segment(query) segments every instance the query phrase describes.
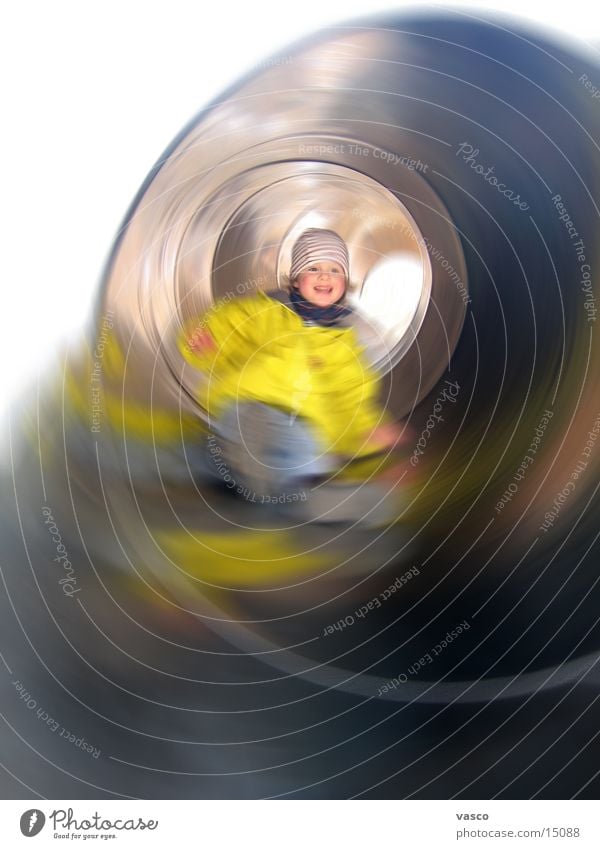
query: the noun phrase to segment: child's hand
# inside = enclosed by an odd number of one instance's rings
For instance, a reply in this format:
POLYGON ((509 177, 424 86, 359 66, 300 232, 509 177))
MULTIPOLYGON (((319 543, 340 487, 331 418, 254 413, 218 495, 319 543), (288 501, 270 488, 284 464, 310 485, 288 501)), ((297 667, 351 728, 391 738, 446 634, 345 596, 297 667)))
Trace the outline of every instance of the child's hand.
POLYGON ((394 423, 387 423, 374 429, 368 439, 367 444, 373 451, 380 451, 393 449, 403 443, 406 438, 401 425, 394 423))
POLYGON ((187 342, 189 349, 195 353, 202 356, 216 349, 216 343, 209 331, 204 329, 198 329, 188 338, 187 342))

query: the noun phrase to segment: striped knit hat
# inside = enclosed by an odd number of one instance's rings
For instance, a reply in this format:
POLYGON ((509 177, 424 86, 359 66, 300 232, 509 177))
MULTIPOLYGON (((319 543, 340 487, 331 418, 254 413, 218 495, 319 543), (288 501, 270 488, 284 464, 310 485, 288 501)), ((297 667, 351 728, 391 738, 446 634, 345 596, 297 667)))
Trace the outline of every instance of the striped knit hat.
POLYGON ((299 237, 293 246, 289 279, 294 281, 300 272, 309 265, 318 261, 329 260, 339 264, 342 268, 348 282, 349 274, 349 257, 347 247, 343 239, 335 232, 325 229, 312 228, 304 231, 299 237))

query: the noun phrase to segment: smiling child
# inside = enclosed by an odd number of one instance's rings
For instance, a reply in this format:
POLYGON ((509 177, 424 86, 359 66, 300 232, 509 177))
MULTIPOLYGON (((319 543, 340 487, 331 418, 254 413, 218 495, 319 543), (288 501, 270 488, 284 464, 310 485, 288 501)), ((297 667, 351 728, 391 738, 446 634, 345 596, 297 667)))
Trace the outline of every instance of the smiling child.
POLYGON ((374 334, 369 324, 344 302, 350 277, 348 248, 342 238, 331 230, 313 228, 304 231, 293 245, 288 290, 261 292, 214 306, 194 327, 188 327, 180 337, 180 349, 187 361, 204 372, 206 379, 198 401, 207 412, 211 428, 223 441, 223 456, 231 471, 230 478, 254 491, 270 495, 285 492, 311 478, 332 473, 350 461, 388 450, 399 440, 399 428, 387 419, 378 401, 378 378, 369 361, 364 338, 374 334))

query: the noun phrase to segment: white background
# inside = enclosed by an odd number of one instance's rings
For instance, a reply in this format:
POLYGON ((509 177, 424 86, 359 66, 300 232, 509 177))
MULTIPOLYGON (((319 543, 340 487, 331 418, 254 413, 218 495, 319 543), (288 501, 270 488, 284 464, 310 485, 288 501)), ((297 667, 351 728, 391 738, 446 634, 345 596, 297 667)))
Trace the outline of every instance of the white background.
MULTIPOLYGON (((529 849, 546 846, 556 849, 597 849, 600 841, 596 800, 487 800, 483 801, 429 800, 383 800, 361 799, 358 805, 351 800, 279 800, 275 802, 246 800, 237 801, 121 800, 37 800, 29 802, 0 801, 0 822, 3 845, 8 848, 28 846, 19 829, 20 816, 28 809, 37 808, 47 817, 45 827, 29 845, 37 848, 63 845, 53 837, 52 812, 73 809, 73 818, 80 822, 98 812, 102 819, 138 819, 159 821, 156 830, 119 832, 114 840, 82 840, 66 839, 64 845, 113 846, 117 849, 172 846, 178 849, 231 849, 242 846, 246 849, 322 849, 363 849, 370 846, 398 849, 446 849, 453 847, 468 849, 529 849), (537 830, 579 827, 579 837, 479 838, 457 837, 457 831, 537 830), (467 812, 486 819, 459 820, 467 812)), ((58 834, 64 833, 59 823, 58 834)))
MULTIPOLYGON (((154 162, 172 139, 200 108, 256 63, 321 26, 384 10, 399 10, 407 3, 363 0, 247 0, 137 2, 133 0, 106 0, 102 3, 39 0, 35 2, 11 2, 2 17, 0 47, 2 74, 2 237, 0 411, 9 397, 48 366, 59 339, 69 340, 86 317, 107 256, 125 212, 154 162)), ((600 44, 600 12, 582 0, 563 2, 503 0, 491 5, 482 3, 409 4, 434 9, 450 5, 471 15, 490 7, 523 15, 557 31, 600 44)))

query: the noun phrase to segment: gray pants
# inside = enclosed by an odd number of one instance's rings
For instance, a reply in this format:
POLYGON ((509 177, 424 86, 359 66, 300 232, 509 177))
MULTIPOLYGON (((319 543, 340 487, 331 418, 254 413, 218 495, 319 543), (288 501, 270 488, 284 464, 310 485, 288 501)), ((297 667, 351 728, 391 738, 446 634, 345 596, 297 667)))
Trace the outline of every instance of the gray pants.
POLYGON ((336 470, 335 458, 321 452, 308 424, 303 420, 262 403, 246 402, 229 407, 213 426, 213 433, 208 437, 205 455, 208 472, 212 478, 220 478, 227 487, 251 501, 289 506, 300 521, 359 523, 363 526, 379 527, 393 520, 398 510, 397 496, 389 496, 387 485, 374 481, 342 484, 333 482, 311 486, 308 479, 326 476, 336 470))
POLYGON ((209 473, 221 479, 230 488, 238 487, 272 498, 292 492, 300 487, 305 479, 326 474, 332 470, 334 465, 331 457, 321 453, 309 425, 303 420, 274 407, 259 402, 244 402, 239 404, 232 404, 212 425, 212 433, 207 440, 206 460, 209 473))

